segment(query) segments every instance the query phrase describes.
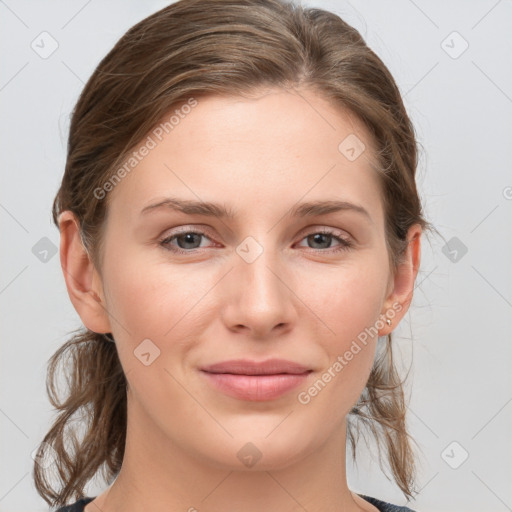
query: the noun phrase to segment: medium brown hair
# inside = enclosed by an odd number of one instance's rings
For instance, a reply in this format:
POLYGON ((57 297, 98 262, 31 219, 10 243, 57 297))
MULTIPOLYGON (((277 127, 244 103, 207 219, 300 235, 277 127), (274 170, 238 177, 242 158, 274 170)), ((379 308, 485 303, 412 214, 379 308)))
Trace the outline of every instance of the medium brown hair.
MULTIPOLYGON (((304 8, 283 0, 181 0, 153 14, 129 29, 99 64, 83 89, 72 115, 64 176, 53 204, 53 219, 57 227, 59 213, 71 210, 79 222, 83 244, 99 272, 101 268, 101 244, 109 197, 100 200, 94 192, 111 179, 136 145, 175 107, 201 95, 244 95, 263 87, 308 88, 358 117, 369 131, 376 149, 385 213, 386 240, 392 273, 406 249, 408 228, 417 223, 424 229, 431 226, 424 218, 416 187, 417 145, 414 130, 393 77, 380 59, 365 43, 359 32, 332 13, 317 8, 304 8)), ((59 506, 84 495, 84 486, 101 470, 106 481, 111 482, 120 470, 124 455, 127 415, 126 379, 119 360, 115 343, 106 342, 105 336, 81 327, 49 360, 46 388, 51 402, 59 413, 39 447, 37 456, 54 460, 49 467, 35 463, 33 474, 37 491, 50 505, 59 506), (61 365, 68 380, 64 396, 59 395, 56 382, 61 365), (56 471, 59 483, 51 483, 51 473, 56 471)), ((381 462, 381 442, 385 445, 387 458, 395 481, 408 498, 415 492, 415 460, 406 426, 406 407, 403 384, 394 365, 391 338, 388 334, 382 351, 376 359, 363 393, 348 417, 347 434, 355 461, 357 429, 350 423, 355 420, 369 428, 377 441, 381 462)))

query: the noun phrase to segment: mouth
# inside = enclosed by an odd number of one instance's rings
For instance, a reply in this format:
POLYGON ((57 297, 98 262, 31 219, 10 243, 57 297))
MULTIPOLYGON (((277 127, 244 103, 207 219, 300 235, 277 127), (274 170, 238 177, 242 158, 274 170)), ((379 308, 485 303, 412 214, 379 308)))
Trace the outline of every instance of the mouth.
POLYGON ((271 359, 260 362, 239 359, 213 364, 200 369, 213 387, 222 393, 241 400, 254 401, 263 401, 276 399, 288 393, 295 388, 303 384, 313 370, 303 365, 290 361, 279 359, 271 359))

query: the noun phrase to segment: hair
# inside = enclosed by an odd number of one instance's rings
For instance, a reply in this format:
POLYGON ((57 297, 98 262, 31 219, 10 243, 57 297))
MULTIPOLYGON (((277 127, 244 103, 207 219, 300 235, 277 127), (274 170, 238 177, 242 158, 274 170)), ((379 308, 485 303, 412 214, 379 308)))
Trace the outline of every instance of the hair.
MULTIPOLYGON (((181 0, 154 13, 129 29, 97 66, 80 95, 71 117, 65 172, 51 209, 55 225, 61 212, 69 209, 76 216, 85 250, 101 274, 101 243, 109 202, 97 193, 115 174, 134 148, 176 106, 205 95, 243 95, 268 87, 308 89, 357 116, 368 130, 375 145, 385 216, 385 236, 393 274, 408 245, 407 232, 414 223, 430 230, 430 223, 424 219, 415 181, 418 154, 415 133, 394 79, 379 57, 368 47, 359 32, 332 12, 299 6, 285 0, 208 0, 206 9, 205 0, 181 0)), ((57 409, 56 419, 38 448, 37 459, 51 457, 51 466, 35 463, 33 475, 37 491, 50 505, 59 506, 84 495, 84 486, 101 470, 109 483, 118 475, 123 461, 127 423, 127 381, 123 372, 115 343, 106 342, 106 336, 81 327, 49 360, 46 387, 51 404, 57 409), (68 382, 64 398, 59 395, 56 383, 60 365, 64 368, 68 382), (59 485, 52 485, 50 471, 58 471, 59 485)), ((348 415, 369 428, 377 441, 380 461, 383 442, 394 480, 408 499, 415 493, 416 462, 406 425, 406 403, 403 384, 393 362, 392 339, 388 334, 380 357, 376 357, 363 393, 348 415)), ((357 429, 347 420, 347 434, 355 461, 357 429)))

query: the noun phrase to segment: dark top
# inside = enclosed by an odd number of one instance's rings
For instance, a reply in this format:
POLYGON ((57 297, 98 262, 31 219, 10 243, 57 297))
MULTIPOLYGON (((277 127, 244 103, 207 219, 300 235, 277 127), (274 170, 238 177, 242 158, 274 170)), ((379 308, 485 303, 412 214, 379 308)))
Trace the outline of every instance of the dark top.
MULTIPOLYGON (((388 503, 382 501, 375 498, 360 494, 358 495, 371 504, 378 508, 379 512, 414 512, 413 510, 407 507, 398 506, 388 503)), ((56 512, 83 512, 85 505, 92 501, 96 497, 85 497, 81 499, 70 505, 57 509, 56 512)))

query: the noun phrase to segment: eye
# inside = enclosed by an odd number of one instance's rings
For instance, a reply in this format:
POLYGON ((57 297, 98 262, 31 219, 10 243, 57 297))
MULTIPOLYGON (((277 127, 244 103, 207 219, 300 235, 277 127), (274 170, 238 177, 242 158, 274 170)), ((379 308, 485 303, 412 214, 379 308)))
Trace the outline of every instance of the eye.
MULTIPOLYGON (((194 253, 198 249, 206 247, 201 245, 201 239, 209 239, 204 232, 189 229, 185 229, 178 233, 173 234, 164 238, 159 242, 161 246, 170 251, 180 254, 194 253)), ((350 240, 336 234, 336 232, 328 229, 324 229, 310 233, 301 240, 307 240, 308 243, 320 245, 322 247, 310 247, 311 250, 318 252, 327 252, 334 253, 350 249, 354 245, 350 240), (337 241, 339 245, 335 248, 330 247, 332 241, 337 241)))
POLYGON ((173 252, 185 254, 191 252, 195 249, 201 248, 201 246, 196 244, 201 243, 201 238, 208 238, 203 232, 188 229, 179 233, 168 236, 161 240, 160 241, 160 245, 173 252), (177 246, 172 244, 176 240, 177 246))
POLYGON ((317 244, 323 246, 319 248, 315 247, 310 248, 315 251, 322 252, 337 252, 347 250, 353 247, 353 243, 348 239, 337 235, 336 232, 328 229, 323 229, 312 233, 306 236, 303 240, 307 240, 308 243, 317 244), (333 240, 340 242, 338 246, 332 249, 333 248, 328 247, 333 240), (328 251, 324 249, 331 249, 328 251))

